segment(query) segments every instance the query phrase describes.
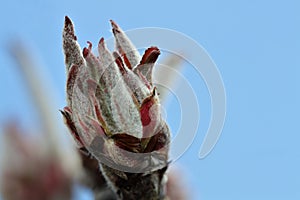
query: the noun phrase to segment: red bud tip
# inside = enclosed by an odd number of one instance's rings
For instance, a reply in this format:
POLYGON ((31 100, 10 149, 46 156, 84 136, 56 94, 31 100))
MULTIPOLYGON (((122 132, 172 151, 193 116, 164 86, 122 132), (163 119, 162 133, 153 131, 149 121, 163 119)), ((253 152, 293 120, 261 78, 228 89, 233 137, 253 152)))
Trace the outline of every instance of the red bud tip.
POLYGON ((144 54, 140 63, 140 64, 153 63, 155 62, 160 54, 160 50, 156 47, 151 47, 147 49, 144 54))
POLYGON ((83 50, 83 54, 84 58, 86 58, 90 52, 89 48, 86 48, 86 46, 83 50))
POLYGON ((119 26, 112 20, 110 20, 112 28, 114 28, 112 30, 115 35, 115 32, 120 32, 119 26))

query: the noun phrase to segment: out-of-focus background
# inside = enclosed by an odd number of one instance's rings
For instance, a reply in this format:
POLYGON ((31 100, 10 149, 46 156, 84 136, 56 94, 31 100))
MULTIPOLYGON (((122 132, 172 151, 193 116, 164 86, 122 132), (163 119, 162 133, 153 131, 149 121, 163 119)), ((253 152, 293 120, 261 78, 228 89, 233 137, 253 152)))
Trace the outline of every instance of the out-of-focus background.
MULTIPOLYGON (((30 95, 15 61, 8 52, 11 42, 17 39, 23 41, 27 46, 30 53, 42 67, 38 70, 47 84, 51 86, 51 101, 57 111, 57 121, 62 120, 58 110, 65 106, 65 75, 64 58, 62 52, 62 29, 65 14, 70 16, 75 24, 76 32, 81 46, 85 46, 88 39, 95 44, 102 35, 106 38, 111 36, 109 20, 113 19, 125 30, 146 27, 159 27, 172 29, 184 33, 202 45, 217 65, 223 79, 227 97, 227 113, 225 125, 219 141, 211 153, 203 160, 198 159, 199 149, 210 121, 210 97, 201 77, 196 77, 183 68, 182 72, 197 92, 201 114, 199 130, 193 143, 183 156, 173 163, 182 171, 182 180, 191 194, 191 199, 213 200, 226 199, 234 200, 247 199, 300 199, 300 128, 299 124, 300 110, 300 2, 296 0, 276 1, 239 1, 235 0, 221 1, 132 1, 91 1, 79 2, 67 0, 63 1, 53 1, 33 0, 21 1, 11 0, 2 2, 0 9, 0 90, 1 94, 0 105, 0 123, 17 118, 23 126, 30 129, 37 126, 38 118, 30 95)), ((167 119, 172 129, 175 133, 179 126, 178 102, 171 98, 167 107, 167 119)), ((91 199, 90 193, 82 188, 75 190, 74 199, 91 199)))

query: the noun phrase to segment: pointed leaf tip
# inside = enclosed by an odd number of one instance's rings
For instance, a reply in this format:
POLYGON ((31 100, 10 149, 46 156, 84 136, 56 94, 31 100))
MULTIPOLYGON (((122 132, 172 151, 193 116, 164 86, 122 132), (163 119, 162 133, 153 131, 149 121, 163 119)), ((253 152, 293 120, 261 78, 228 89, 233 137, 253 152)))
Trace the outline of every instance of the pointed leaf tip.
POLYGON ((72 24, 72 23, 71 19, 67 16, 65 16, 65 24, 72 24))
POLYGON ((100 48, 105 48, 105 41, 103 37, 99 40, 98 47, 98 48, 102 47, 100 48))
POLYGON ((66 35, 71 37, 75 40, 77 40, 77 36, 76 38, 75 33, 74 26, 71 20, 68 16, 65 16, 65 18, 64 31, 66 35))
POLYGON ((119 32, 117 33, 121 32, 119 26, 112 20, 110 20, 110 21, 112 28, 113 33, 115 34, 115 32, 119 32))
POLYGON ((104 37, 103 37, 99 40, 99 44, 103 44, 104 42, 104 37))
POLYGON ((116 43, 116 48, 121 56, 123 57, 124 62, 129 69, 131 69, 135 67, 139 62, 140 60, 140 56, 137 50, 130 40, 119 26, 112 20, 110 20, 112 28, 112 31, 114 35, 116 43))
POLYGON ((65 61, 67 72, 69 71, 70 67, 74 64, 80 66, 85 63, 81 54, 81 50, 79 45, 77 41, 77 38, 75 34, 75 30, 73 24, 71 20, 68 16, 65 16, 65 19, 63 31, 63 48, 65 57, 65 61))

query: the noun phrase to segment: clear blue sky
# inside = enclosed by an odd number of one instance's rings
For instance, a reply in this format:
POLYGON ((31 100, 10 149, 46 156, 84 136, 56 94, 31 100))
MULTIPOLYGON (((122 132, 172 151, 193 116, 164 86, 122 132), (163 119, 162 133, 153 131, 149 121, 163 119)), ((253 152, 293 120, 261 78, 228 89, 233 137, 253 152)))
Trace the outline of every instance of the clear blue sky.
MULTIPOLYGON (((21 37, 35 50, 34 52, 47 67, 45 70, 57 93, 58 109, 64 106, 65 71, 61 46, 61 32, 65 15, 69 15, 75 23, 80 44, 85 45, 86 40, 91 40, 95 43, 101 36, 110 37, 108 19, 113 19, 119 23, 124 30, 152 26, 173 29, 190 36, 205 48, 217 65, 223 78, 227 96, 227 114, 222 136, 211 154, 203 160, 198 159, 199 148, 207 125, 201 126, 198 134, 192 146, 175 164, 179 164, 184 168, 186 180, 194 193, 193 199, 213 200, 226 199, 230 200, 265 199, 279 200, 286 199, 293 200, 300 199, 300 96, 300 2, 296 0, 276 1, 239 1, 235 0, 221 1, 156 1, 102 1, 56 1, 31 0, 23 1, 10 0, 2 2, 0 10, 0 65, 1 69, 0 82, 1 99, 0 104, 0 118, 1 122, 8 116, 19 116, 25 123, 34 124, 31 104, 14 62, 5 49, 12 38, 21 37)), ((172 112, 170 108, 169 114, 171 127, 179 126, 172 120, 172 112)), ((207 121, 206 108, 202 108, 204 112, 203 125, 207 121)))

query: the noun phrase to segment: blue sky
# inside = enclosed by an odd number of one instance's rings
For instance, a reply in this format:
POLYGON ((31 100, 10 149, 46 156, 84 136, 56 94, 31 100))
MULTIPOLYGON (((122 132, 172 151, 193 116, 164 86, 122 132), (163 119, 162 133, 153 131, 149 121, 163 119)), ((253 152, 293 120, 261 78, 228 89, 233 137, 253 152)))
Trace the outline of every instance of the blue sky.
MULTIPOLYGON (((300 128, 299 124, 300 114, 300 54, 300 2, 295 0, 277 1, 240 1, 234 0, 222 1, 159 1, 155 0, 146 2, 136 1, 121 2, 111 1, 102 2, 96 1, 82 2, 68 1, 48 1, 36 0, 20 1, 12 0, 3 2, 0 11, 0 64, 1 68, 0 83, 1 98, 0 103, 0 119, 2 123, 8 116, 18 116, 24 123, 34 125, 37 121, 32 111, 34 107, 12 59, 7 52, 7 47, 12 39, 21 38, 30 46, 33 52, 46 67, 40 70, 47 75, 56 92, 57 110, 64 106, 65 71, 61 46, 61 33, 65 14, 69 15, 75 23, 80 44, 84 46, 87 39, 96 42, 102 36, 111 37, 109 19, 113 19, 119 23, 124 30, 145 27, 159 27, 172 29, 186 34, 204 47, 216 64, 223 78, 227 99, 227 113, 225 125, 219 142, 209 156, 202 160, 198 159, 199 148, 202 142, 209 118, 209 99, 204 86, 199 83, 204 92, 197 95, 204 103, 200 108, 203 113, 198 133, 192 145, 182 157, 174 163, 183 167, 186 181, 193 194, 193 199, 213 200, 226 199, 235 200, 246 199, 300 199, 300 128)), ((171 117, 177 115, 171 107, 177 103, 170 103, 168 113, 171 127, 178 127, 177 122, 171 117)), ((196 88, 197 82, 189 72, 185 71, 187 77, 196 88)))

